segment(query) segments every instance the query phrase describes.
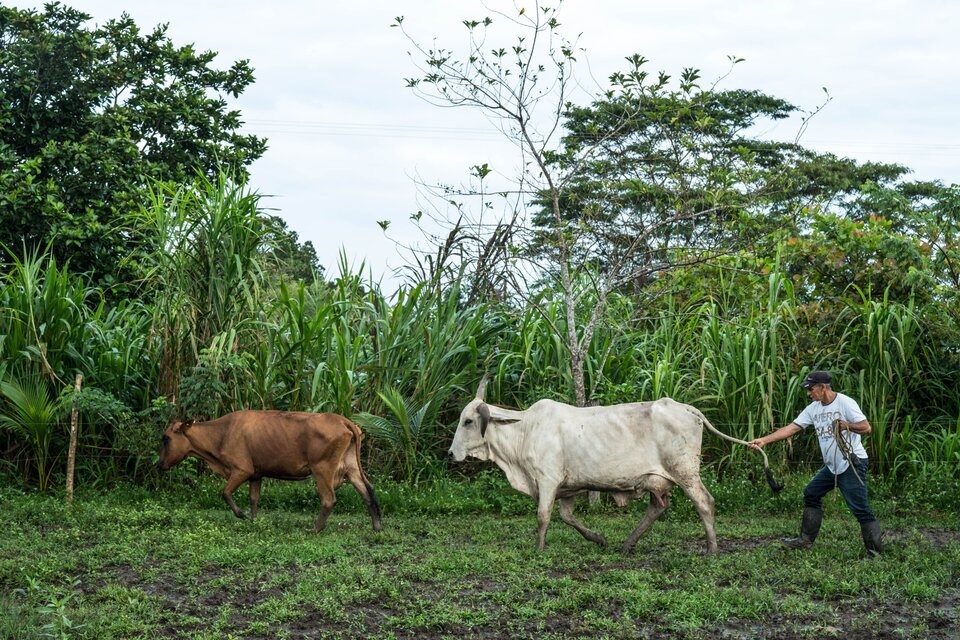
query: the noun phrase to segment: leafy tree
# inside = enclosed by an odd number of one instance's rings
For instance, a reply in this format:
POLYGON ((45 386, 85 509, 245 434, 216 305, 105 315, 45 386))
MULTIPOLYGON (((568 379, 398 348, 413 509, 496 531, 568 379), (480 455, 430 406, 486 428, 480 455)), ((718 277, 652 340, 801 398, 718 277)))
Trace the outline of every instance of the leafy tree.
POLYGON ((314 245, 310 240, 300 243, 298 234, 294 231, 289 229, 287 224, 281 217, 266 215, 268 229, 265 234, 264 241, 281 277, 296 281, 301 280, 308 284, 312 283, 316 280, 323 280, 326 270, 321 266, 314 245))
POLYGON ((799 297, 802 302, 859 298, 858 290, 870 296, 888 296, 891 300, 906 302, 914 298, 920 303, 929 300, 935 289, 928 249, 924 250, 921 240, 897 229, 889 218, 875 214, 861 222, 830 212, 817 211, 809 214, 809 229, 784 243, 785 271, 795 277, 799 297))
POLYGON ((149 251, 152 240, 125 225, 126 216, 148 201, 146 194, 152 181, 192 182, 197 170, 212 178, 224 167, 239 177, 266 149, 265 140, 238 132, 243 123, 239 112, 228 107, 228 98, 237 98, 255 78, 247 60, 239 60, 223 71, 211 67, 217 53, 175 46, 166 35, 166 24, 143 34, 127 13, 96 28, 84 27, 91 16, 53 2, 41 12, 0 6, 0 242, 18 252, 49 245, 61 265, 68 257, 73 271, 89 273, 97 283, 112 284, 119 264, 135 265, 122 260, 142 248, 149 251))
MULTIPOLYGON (((781 163, 788 146, 756 142, 743 133, 764 119, 784 119, 796 108, 785 102, 756 92, 740 91, 723 92, 701 88, 698 70, 685 69, 674 87, 672 78, 661 72, 653 81, 645 69, 646 59, 636 55, 628 58, 629 69, 611 76, 611 89, 588 107, 569 105, 565 111, 566 133, 561 150, 550 159, 551 163, 571 170, 571 176, 560 203, 559 217, 569 234, 576 237, 575 251, 582 263, 595 265, 603 271, 617 273, 619 282, 641 285, 662 271, 676 268, 679 262, 698 262, 769 232, 770 224, 755 224, 746 214, 771 186, 767 184, 766 166, 781 163), (580 160, 588 148, 591 156, 585 161, 580 160)), ((545 237, 554 233, 557 214, 547 202, 532 220, 545 237)), ((539 245, 538 251, 552 251, 552 245, 539 245)))
MULTIPOLYGON (((896 164, 863 163, 805 149, 799 143, 762 140, 755 136, 766 122, 786 119, 800 110, 783 100, 751 90, 719 90, 716 85, 704 87, 697 69, 684 69, 673 89, 670 77, 662 73, 652 82, 641 56, 630 56, 628 70, 611 75, 611 88, 589 106, 567 106, 563 149, 550 161, 562 167, 581 157, 585 148, 593 150, 589 161, 577 163, 561 202, 561 214, 568 228, 577 232, 580 260, 608 269, 629 254, 628 268, 622 269, 622 280, 638 290, 666 271, 746 249, 767 259, 777 254, 782 241, 809 229, 809 211, 820 210, 861 223, 871 217, 860 210, 867 186, 892 184, 908 171, 896 164)), ((548 202, 533 220, 548 236, 556 225, 548 202)), ((550 245, 538 245, 538 251, 550 251, 550 245)))
POLYGON ((261 310, 266 257, 269 250, 264 243, 271 226, 259 207, 260 196, 226 173, 220 173, 213 181, 201 175, 190 185, 161 184, 151 195, 151 206, 141 209, 137 226, 146 236, 158 238, 158 248, 144 259, 145 282, 156 298, 152 307, 155 325, 160 331, 160 391, 173 395, 183 373, 195 365, 203 349, 215 349, 224 354, 232 354, 239 334, 257 331, 255 319, 261 310))

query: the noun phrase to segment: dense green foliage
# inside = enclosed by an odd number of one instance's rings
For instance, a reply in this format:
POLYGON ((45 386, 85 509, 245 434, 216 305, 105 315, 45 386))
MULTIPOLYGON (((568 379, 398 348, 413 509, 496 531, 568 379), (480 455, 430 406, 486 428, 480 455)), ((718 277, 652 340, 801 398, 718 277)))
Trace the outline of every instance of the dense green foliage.
POLYGON ((152 181, 190 182, 198 171, 212 179, 222 166, 240 174, 267 149, 265 140, 238 132, 242 124, 240 113, 228 107, 228 99, 236 99, 253 81, 253 71, 246 60, 237 61, 224 71, 211 67, 216 54, 173 45, 162 26, 144 34, 128 15, 87 29, 88 15, 53 2, 41 12, 0 6, 0 242, 19 254, 48 247, 61 264, 68 258, 74 271, 86 273, 98 283, 127 285, 126 279, 137 273, 129 259, 142 245, 153 246, 154 237, 137 233, 124 219, 139 210, 152 181))
MULTIPOLYGON (((116 402, 86 402, 84 407, 79 466, 82 482, 99 482, 134 471, 139 479, 149 478, 153 443, 173 409, 166 398, 176 398, 179 414, 209 418, 240 407, 329 410, 356 417, 368 430, 371 462, 409 480, 437 473, 460 409, 485 371, 493 375, 489 393, 493 401, 523 407, 542 396, 570 401, 570 375, 565 350, 551 327, 565 321, 546 291, 540 307, 558 311, 545 318, 532 308, 462 307, 457 289, 437 290, 425 284, 401 291, 390 301, 372 283, 345 271, 330 285, 284 284, 268 294, 253 281, 233 281, 224 274, 203 276, 209 286, 196 289, 197 277, 158 280, 155 305, 127 304, 114 308, 84 303, 98 294, 47 258, 36 258, 10 271, 0 289, 0 333, 6 355, 0 369, 12 380, 33 380, 53 399, 82 372, 88 391, 98 390, 116 402), (222 289, 243 295, 221 296, 222 289)), ((875 428, 868 445, 880 472, 933 477, 955 467, 960 450, 956 354, 942 348, 942 316, 928 316, 913 305, 864 296, 858 303, 831 300, 831 319, 820 305, 802 305, 787 277, 775 273, 750 279, 739 273, 746 300, 725 287, 721 298, 690 294, 661 298, 668 306, 638 309, 632 296, 614 295, 587 357, 588 384, 596 401, 607 403, 653 399, 666 395, 698 405, 723 430, 748 440, 792 419, 806 401, 796 385, 810 366, 827 366, 836 373, 837 387, 858 398, 875 428)), ((39 452, 29 449, 21 431, 4 431, 9 462, 35 480, 39 452)), ((771 450, 780 466, 817 459, 814 441, 797 440, 795 447, 771 450)), ((749 452, 707 439, 706 464, 724 464, 749 452)), ((47 450, 57 474, 63 471, 66 428, 54 429, 47 450)), ((217 265, 238 264, 235 256, 217 265)))
MULTIPOLYGON (((357 419, 366 429, 368 466, 411 484, 446 475, 442 460, 461 408, 485 373, 492 376, 488 399, 521 408, 544 396, 579 403, 649 400, 667 395, 698 406, 726 432, 748 440, 791 420, 805 401, 796 384, 812 366, 834 371, 838 388, 857 398, 875 428, 868 445, 877 471, 892 478, 934 478, 960 463, 960 283, 955 266, 960 245, 960 195, 956 186, 906 182, 900 166, 866 165, 750 137, 750 127, 763 118, 782 118, 793 106, 756 92, 700 88, 695 70, 649 82, 640 56, 630 57, 631 71, 611 77, 611 89, 589 105, 563 104, 563 144, 540 154, 545 172, 561 167, 565 182, 531 197, 532 210, 552 201, 557 243, 499 229, 487 244, 506 272, 513 257, 564 249, 564 260, 541 263, 539 276, 511 294, 461 263, 447 262, 469 242, 488 241, 458 226, 432 262, 388 295, 362 266, 320 279, 314 252, 265 211, 243 168, 262 151, 262 141, 235 136, 240 117, 213 95, 239 93, 253 78, 244 62, 223 73, 207 68, 215 54, 175 48, 160 28, 145 38, 127 17, 87 32, 83 15, 55 4, 41 14, 3 9, 1 90, 7 98, 6 122, 34 124, 1 128, 0 226, 9 230, 0 290, 1 463, 30 486, 58 485, 66 468, 68 408, 80 414, 78 484, 109 484, 123 478, 153 484, 156 440, 170 416, 206 418, 244 407, 335 412, 357 419), (61 227, 89 193, 71 188, 74 182, 103 188, 102 171, 122 182, 123 197, 96 196, 111 211, 90 214, 123 241, 108 248, 85 243, 86 259, 30 228, 27 245, 9 242, 31 202, 51 204, 49 224, 61 227), (105 149, 90 146, 63 175, 28 159, 45 145, 57 128, 29 97, 62 100, 72 127, 88 126, 142 156, 119 173, 110 169, 118 160, 105 149), (129 279, 106 288, 98 263, 135 265, 129 279), (24 59, 59 65, 42 92, 24 59), (34 170, 43 174, 41 198, 20 200, 34 170), (639 238, 649 244, 633 254, 622 246, 639 238), (191 145, 177 143, 188 128, 196 135, 191 145), (151 125, 133 117, 152 112, 151 125), (614 275, 604 257, 621 265, 614 275), (178 91, 155 91, 170 82, 178 91)), ((719 473, 758 466, 750 451, 706 439, 704 462, 719 473)), ((770 451, 781 473, 818 458, 814 442, 800 438, 770 451)), ((63 131, 73 141, 84 140, 85 130, 63 131)), ((501 64, 501 82, 515 77, 501 64)))

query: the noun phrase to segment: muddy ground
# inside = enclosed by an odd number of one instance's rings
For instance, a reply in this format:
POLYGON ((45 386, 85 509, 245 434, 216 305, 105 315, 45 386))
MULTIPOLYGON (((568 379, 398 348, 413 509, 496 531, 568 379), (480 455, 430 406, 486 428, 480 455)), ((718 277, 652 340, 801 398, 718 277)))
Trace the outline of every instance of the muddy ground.
MULTIPOLYGON (((100 582, 85 587, 86 595, 95 597, 96 590, 112 583, 142 590, 163 603, 171 624, 160 630, 160 637, 174 638, 205 637, 203 620, 225 609, 231 613, 227 625, 234 637, 249 640, 273 640, 277 638, 355 638, 370 637, 427 640, 446 638, 593 638, 601 636, 577 615, 556 616, 543 620, 524 620, 514 616, 509 606, 498 606, 492 597, 501 587, 494 581, 483 582, 459 593, 458 607, 482 610, 495 622, 481 627, 449 624, 436 627, 410 628, 396 624, 404 604, 369 602, 345 606, 343 618, 334 622, 316 611, 304 610, 301 617, 267 634, 249 633, 250 625, 256 621, 255 609, 266 600, 282 597, 283 591, 267 589, 247 592, 233 592, 222 588, 199 589, 208 596, 192 597, 187 588, 172 581, 145 582, 138 571, 128 566, 107 567, 100 582), (173 622, 185 620, 197 621, 183 626, 173 622)), ((960 638, 960 588, 951 588, 933 602, 888 602, 865 597, 840 601, 824 601, 822 616, 792 616, 773 614, 764 620, 732 619, 693 631, 663 630, 655 620, 632 622, 608 633, 605 637, 657 640, 751 639, 808 640, 814 638, 842 638, 846 640, 900 640, 908 638, 931 640, 954 640, 960 638)), ((436 585, 425 583, 404 586, 407 602, 450 599, 450 590, 439 593, 436 585)), ((937 549, 960 542, 960 532, 928 529, 919 531, 937 549)), ((721 541, 721 553, 731 553, 777 542, 773 539, 721 541)), ((223 582, 224 573, 211 572, 201 577, 199 583, 223 582)), ((885 544, 894 543, 903 532, 885 531, 885 544)), ((589 572, 581 572, 573 578, 587 582, 594 577, 589 572)), ((610 618, 619 619, 618 612, 612 609, 610 618)))

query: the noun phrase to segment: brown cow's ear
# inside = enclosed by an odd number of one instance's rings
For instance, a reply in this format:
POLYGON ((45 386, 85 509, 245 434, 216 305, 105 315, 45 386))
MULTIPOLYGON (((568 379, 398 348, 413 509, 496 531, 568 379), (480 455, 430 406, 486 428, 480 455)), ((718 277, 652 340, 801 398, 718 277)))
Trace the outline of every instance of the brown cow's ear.
POLYGON ((480 428, 481 438, 485 438, 485 432, 490 420, 490 413, 488 405, 482 403, 476 408, 480 419, 480 428))
POLYGON ((184 421, 176 422, 175 421, 173 431, 176 433, 183 433, 193 424, 193 420, 184 421))

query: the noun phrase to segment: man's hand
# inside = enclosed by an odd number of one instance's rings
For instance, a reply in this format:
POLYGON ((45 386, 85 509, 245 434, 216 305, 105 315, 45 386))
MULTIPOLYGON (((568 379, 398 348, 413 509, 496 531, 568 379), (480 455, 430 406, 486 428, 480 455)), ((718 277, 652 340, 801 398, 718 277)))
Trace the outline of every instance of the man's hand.
POLYGON ((853 433, 861 433, 862 429, 858 428, 859 423, 852 423, 845 420, 839 419, 835 422, 837 422, 837 427, 839 431, 849 431, 853 433))

